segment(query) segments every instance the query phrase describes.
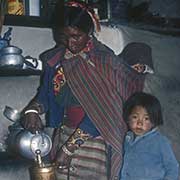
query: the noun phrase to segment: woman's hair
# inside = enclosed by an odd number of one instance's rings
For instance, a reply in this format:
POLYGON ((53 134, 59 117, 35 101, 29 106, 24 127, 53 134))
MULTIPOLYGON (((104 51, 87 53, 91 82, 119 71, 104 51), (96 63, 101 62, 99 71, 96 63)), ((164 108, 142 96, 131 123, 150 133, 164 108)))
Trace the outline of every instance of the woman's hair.
POLYGON ((55 10, 53 16, 52 24, 53 28, 57 29, 61 29, 65 27, 74 27, 79 29, 84 32, 88 34, 91 34, 94 30, 94 25, 93 21, 86 8, 70 6, 66 5, 62 5, 62 3, 58 3, 55 8, 55 10))
POLYGON ((146 109, 147 112, 150 118, 151 123, 155 126, 161 125, 163 124, 163 120, 162 115, 161 105, 158 99, 154 96, 150 94, 142 92, 137 92, 130 96, 124 104, 123 109, 123 117, 126 122, 128 122, 129 118, 129 114, 130 115, 132 111, 135 106, 141 106, 146 109))

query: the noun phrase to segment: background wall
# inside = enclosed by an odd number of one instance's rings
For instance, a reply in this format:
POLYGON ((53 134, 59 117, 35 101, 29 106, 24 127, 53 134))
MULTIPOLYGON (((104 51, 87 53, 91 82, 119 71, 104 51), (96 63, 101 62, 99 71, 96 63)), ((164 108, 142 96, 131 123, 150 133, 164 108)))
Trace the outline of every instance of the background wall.
POLYGON ((180 16, 180 10, 179 12, 180 5, 180 1, 178 0, 126 0, 124 1, 128 1, 132 3, 132 6, 136 6, 142 3, 143 2, 149 2, 149 12, 150 12, 155 15, 155 14, 160 16, 163 17, 179 18, 180 16))

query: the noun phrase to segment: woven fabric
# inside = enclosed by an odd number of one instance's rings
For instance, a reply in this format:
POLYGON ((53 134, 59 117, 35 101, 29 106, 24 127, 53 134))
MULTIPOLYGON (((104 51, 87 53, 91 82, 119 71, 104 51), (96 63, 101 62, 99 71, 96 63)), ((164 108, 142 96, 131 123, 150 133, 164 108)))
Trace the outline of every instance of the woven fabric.
POLYGON ((72 156, 71 166, 69 171, 69 173, 67 169, 59 171, 56 171, 56 179, 59 180, 67 180, 69 177, 69 180, 107 180, 107 166, 106 161, 107 163, 106 156, 106 146, 103 139, 99 137, 96 138, 88 140, 75 151, 73 157, 72 156))

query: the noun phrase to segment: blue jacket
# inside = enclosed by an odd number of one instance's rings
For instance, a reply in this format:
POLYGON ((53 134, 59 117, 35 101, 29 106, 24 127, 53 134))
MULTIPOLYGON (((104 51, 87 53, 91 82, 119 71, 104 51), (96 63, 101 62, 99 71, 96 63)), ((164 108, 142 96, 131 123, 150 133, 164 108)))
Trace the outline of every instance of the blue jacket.
POLYGON ((177 180, 178 178, 178 170, 179 166, 172 149, 170 144, 167 138, 160 134, 160 132, 155 129, 153 129, 153 130, 149 132, 142 136, 136 137, 135 141, 134 139, 134 135, 130 130, 127 134, 125 139, 124 150, 124 159, 122 169, 120 173, 120 180, 177 180))

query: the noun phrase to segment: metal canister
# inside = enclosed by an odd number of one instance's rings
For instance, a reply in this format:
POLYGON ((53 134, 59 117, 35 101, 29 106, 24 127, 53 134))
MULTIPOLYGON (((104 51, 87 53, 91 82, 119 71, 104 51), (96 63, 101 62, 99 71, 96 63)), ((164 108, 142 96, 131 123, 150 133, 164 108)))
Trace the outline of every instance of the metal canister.
POLYGON ((30 167, 29 172, 30 172, 30 176, 31 180, 56 180, 55 174, 54 167, 50 165, 48 167, 48 165, 44 167, 40 167, 34 166, 36 167, 30 167))

